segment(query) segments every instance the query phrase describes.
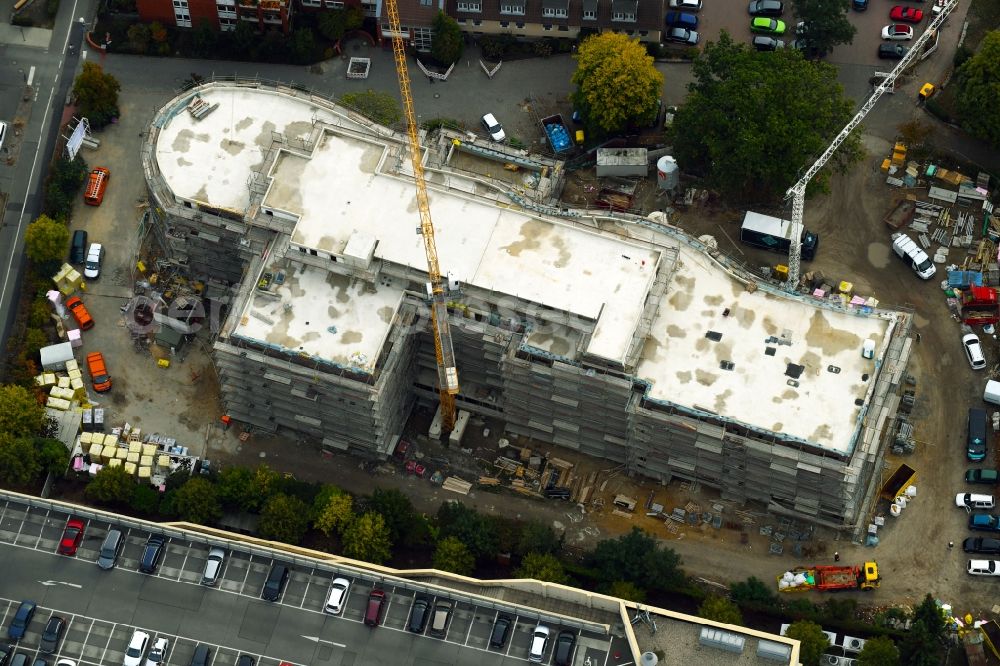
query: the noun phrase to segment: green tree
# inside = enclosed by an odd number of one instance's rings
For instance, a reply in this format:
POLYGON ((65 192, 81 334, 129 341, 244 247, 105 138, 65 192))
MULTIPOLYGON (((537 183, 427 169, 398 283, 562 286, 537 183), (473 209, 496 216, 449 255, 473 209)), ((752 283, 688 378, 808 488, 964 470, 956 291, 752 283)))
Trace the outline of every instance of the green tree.
POLYGON ((262 509, 258 526, 258 532, 261 537, 293 544, 298 544, 309 528, 309 506, 298 498, 279 493, 269 498, 262 509))
POLYGON ((212 54, 217 42, 219 33, 213 27, 210 21, 206 19, 199 20, 194 36, 194 43, 196 52, 202 55, 207 56, 212 54))
POLYGON ((939 606, 931 594, 927 593, 919 605, 914 609, 913 616, 914 621, 922 621, 927 631, 934 640, 941 642, 945 638, 947 628, 944 616, 939 606))
POLYGON ((166 44, 168 37, 168 33, 164 26, 159 21, 154 21, 149 26, 151 39, 158 44, 166 44))
POLYGON ((50 172, 45 194, 45 212, 55 220, 65 221, 69 218, 75 198, 81 189, 89 171, 87 164, 78 154, 74 160, 59 159, 53 166, 50 172))
POLYGON ((82 117, 87 117, 92 127, 99 128, 103 127, 110 123, 112 119, 118 116, 118 94, 120 90, 120 83, 112 75, 104 73, 100 65, 92 62, 84 62, 82 71, 77 77, 73 86, 73 94, 78 106, 78 112, 82 117))
POLYGON ((683 581, 683 574, 679 567, 681 558, 670 548, 659 548, 654 538, 639 528, 634 528, 630 533, 619 538, 600 541, 589 557, 590 563, 598 572, 599 577, 606 583, 622 580, 630 581, 649 588, 670 589, 683 581))
POLYGON ((61 262, 65 257, 69 245, 70 233, 68 227, 64 224, 54 220, 45 215, 41 215, 34 221, 27 226, 25 233, 25 253, 32 261, 42 264, 61 262))
POLYGON ((15 437, 24 436, 33 436, 40 432, 45 414, 44 409, 27 389, 16 385, 2 385, 0 389, 0 433, 8 434, 15 437))
POLYGON ((820 657, 829 645, 829 638, 824 634, 821 626, 811 621, 797 621, 790 624, 785 635, 790 638, 799 640, 801 644, 800 651, 800 660, 803 666, 818 666, 820 657))
MULTIPOLYGON (((852 103, 844 97, 833 66, 804 60, 788 49, 772 53, 759 53, 742 44, 736 44, 724 30, 718 42, 710 43, 694 62, 694 78, 686 103, 677 111, 673 126, 675 155, 684 171, 704 177, 708 184, 730 198, 745 201, 772 201, 779 197, 798 179, 801 169, 823 151, 854 114, 852 103)), ((843 166, 859 158, 861 141, 852 133, 834 156, 832 166, 843 166)))
POLYGON ((353 497, 347 493, 342 491, 326 497, 326 503, 316 515, 314 526, 328 537, 333 532, 342 533, 355 517, 353 509, 353 497))
POLYGON ((728 598, 716 595, 711 595, 703 601, 698 610, 698 616, 711 620, 730 624, 743 625, 743 620, 741 612, 738 606, 728 598))
POLYGON ((996 113, 1000 106, 1000 30, 995 30, 986 34, 976 54, 966 60, 957 71, 957 93, 956 100, 958 113, 962 126, 971 134, 985 141, 995 148, 1000 148, 1000 114, 996 113))
POLYGON ((410 500, 405 494, 396 489, 386 489, 376 488, 365 504, 366 510, 372 510, 382 515, 389 531, 390 538, 393 543, 402 543, 411 530, 416 513, 410 500))
POLYGON ((250 57, 254 53, 257 42, 257 37, 255 29, 246 21, 237 21, 236 29, 232 32, 232 42, 235 51, 234 55, 245 58, 250 57))
POLYGON ((528 553, 557 554, 563 547, 564 534, 558 534, 549 526, 538 521, 529 521, 523 525, 514 549, 515 554, 522 556, 528 553))
POLYGON ((739 605, 747 605, 770 606, 776 605, 778 600, 777 596, 770 586, 755 577, 750 577, 745 581, 734 583, 730 586, 730 595, 732 600, 739 605))
POLYGON ((49 345, 49 339, 47 334, 42 330, 35 328, 30 328, 26 330, 22 343, 22 349, 26 355, 33 357, 37 354, 41 348, 49 345))
POLYGON ((464 39, 460 28, 456 20, 449 16, 443 11, 439 11, 435 17, 432 26, 431 56, 437 61, 445 65, 450 65, 456 62, 461 58, 464 48, 464 39))
POLYGON ((940 641, 936 639, 923 620, 915 620, 900 644, 900 661, 908 666, 939 666, 942 658, 942 647, 940 641))
POLYGON ((191 478, 178 489, 174 498, 174 509, 181 520, 198 524, 209 525, 218 520, 223 515, 217 489, 213 483, 204 477, 197 476, 191 478))
POLYGON ((581 112, 590 131, 598 135, 612 134, 624 130, 631 124, 647 125, 655 119, 663 85, 663 75, 656 69, 652 58, 640 42, 620 33, 607 32, 585 38, 576 53, 577 68, 570 80, 577 88, 572 97, 575 105, 581 112))
POLYGON ((804 30, 797 31, 796 38, 806 40, 809 46, 809 53, 821 57, 827 55, 837 44, 851 44, 857 30, 849 20, 850 0, 793 0, 795 14, 800 22, 804 22, 804 30))
POLYGON ((50 438, 39 437, 34 439, 34 445, 37 455, 37 459, 42 471, 56 475, 61 475, 65 473, 68 467, 70 458, 69 452, 65 444, 59 440, 50 438))
POLYGON ((47 299, 43 298, 36 298, 31 304, 28 322, 29 326, 35 328, 39 328, 49 322, 53 311, 51 305, 47 299))
POLYGON ((248 496, 244 498, 246 503, 245 510, 252 511, 259 511, 276 492, 275 487, 282 475, 265 464, 261 464, 253 470, 249 483, 248 496))
POLYGON ((145 516, 154 515, 158 510, 160 503, 160 492, 149 484, 144 483, 137 485, 130 503, 131 508, 139 514, 145 516))
POLYGON ((86 497, 92 501, 108 504, 128 504, 131 500, 136 487, 135 479, 120 466, 115 467, 104 466, 87 485, 84 490, 86 497))
POLYGON ((403 119, 400 105, 396 98, 390 94, 370 89, 364 92, 346 93, 339 98, 339 103, 354 110, 373 121, 384 126, 391 126, 403 119))
POLYGON ((515 574, 518 578, 533 579, 555 583, 564 584, 568 583, 569 579, 560 560, 551 554, 529 553, 523 558, 519 567, 515 570, 515 574))
POLYGON ((630 601, 641 603, 645 601, 646 595, 646 591, 634 583, 629 581, 614 581, 607 589, 607 594, 613 597, 630 601))
POLYGON ((440 570, 447 571, 466 576, 471 574, 475 565, 475 558, 464 543, 455 537, 449 537, 439 541, 433 555, 433 567, 440 570))
POLYGON ((312 29, 307 27, 303 27, 295 30, 292 35, 292 53, 296 62, 300 64, 307 64, 315 60, 316 52, 316 41, 312 29))
POLYGON ((872 638, 867 639, 864 646, 858 655, 857 659, 859 666, 899 666, 900 662, 900 652, 892 640, 884 636, 877 636, 872 638))
POLYGON ((33 482, 37 477, 42 468, 37 452, 30 439, 23 437, 15 437, 8 433, 0 432, 0 482, 8 486, 25 486, 33 482))
POLYGON ((441 538, 453 536, 465 543, 476 558, 493 557, 497 551, 497 538, 491 522, 474 510, 459 502, 450 502, 443 502, 437 513, 437 520, 441 538))
POLYGON ((342 539, 343 545, 343 554, 348 557, 377 564, 382 564, 390 558, 392 545, 384 518, 378 513, 371 511, 356 517, 344 531, 342 539))
POLYGON ((127 29, 127 36, 130 46, 135 53, 142 54, 147 53, 152 38, 150 29, 148 25, 144 23, 135 23, 127 29))
POLYGON ((254 495, 253 478, 253 473, 249 468, 235 466, 223 468, 219 473, 216 482, 219 499, 227 510, 239 512, 256 510, 261 504, 254 495))
POLYGON ((339 41, 348 32, 362 27, 364 19, 363 11, 358 6, 351 6, 344 9, 323 11, 320 15, 318 25, 321 34, 326 38, 332 41, 339 41))

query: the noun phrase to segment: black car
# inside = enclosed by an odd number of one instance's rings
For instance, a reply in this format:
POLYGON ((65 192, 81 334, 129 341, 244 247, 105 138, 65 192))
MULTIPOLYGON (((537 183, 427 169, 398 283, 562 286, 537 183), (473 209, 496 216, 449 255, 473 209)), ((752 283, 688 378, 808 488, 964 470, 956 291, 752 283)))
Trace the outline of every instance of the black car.
POLYGON ((1000 554, 1000 539, 985 537, 971 537, 964 540, 963 545, 963 551, 967 553, 990 554, 1000 554))
POLYGON ((289 569, 286 565, 275 563, 272 566, 261 592, 261 598, 266 601, 278 601, 282 594, 286 583, 290 574, 289 569))
POLYGON ((420 595, 415 598, 412 606, 409 620, 406 628, 413 633, 422 633, 426 626, 428 618, 430 614, 431 599, 424 595, 420 595))
POLYGON ((52 615, 49 619, 42 633, 39 648, 42 653, 51 654, 56 652, 66 625, 65 620, 61 617, 52 615))
POLYGON ((6 666, 14 652, 15 649, 13 645, 0 645, 0 666, 6 666))
POLYGON ((884 59, 892 59, 897 60, 901 59, 905 56, 909 49, 901 44, 891 43, 883 43, 879 45, 878 52, 878 57, 884 59))
POLYGON ((783 14, 783 3, 779 0, 752 0, 749 4, 748 11, 751 16, 761 16, 778 17, 783 14))
POLYGON ((85 262, 88 236, 87 230, 77 230, 73 233, 70 252, 70 263, 77 264, 82 264, 85 262))
POLYGON ((575 633, 569 630, 562 630, 557 636, 553 650, 553 657, 552 659, 554 666, 571 666, 575 645, 575 633))
POLYGON ((165 549, 166 540, 163 536, 154 534, 149 536, 145 545, 139 564, 138 570, 143 573, 151 574, 155 572, 165 549))
POLYGON ((503 648, 507 642, 513 623, 513 619, 509 616, 501 614, 497 618, 492 629, 489 643, 490 647, 497 648, 503 648))
POLYGON ((251 656, 247 655, 241 655, 238 659, 235 666, 255 666, 255 661, 251 656))
POLYGON ((190 666, 208 666, 209 663, 210 651, 208 647, 204 645, 199 645, 194 652, 190 662, 190 666))

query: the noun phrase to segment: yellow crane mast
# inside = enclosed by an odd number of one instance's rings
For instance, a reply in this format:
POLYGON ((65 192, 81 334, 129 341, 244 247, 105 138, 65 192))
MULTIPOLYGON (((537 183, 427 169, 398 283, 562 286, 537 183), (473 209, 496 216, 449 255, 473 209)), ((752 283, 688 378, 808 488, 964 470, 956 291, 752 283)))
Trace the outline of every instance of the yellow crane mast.
POLYGON ((442 429, 446 434, 454 429, 456 417, 455 395, 459 392, 458 378, 445 298, 445 287, 439 265, 419 142, 418 127, 414 110, 407 64, 396 0, 386 0, 386 6, 392 38, 392 43, 397 75, 405 117, 420 220, 420 232, 424 241, 431 292, 431 316, 438 373, 438 386, 442 419, 442 429))

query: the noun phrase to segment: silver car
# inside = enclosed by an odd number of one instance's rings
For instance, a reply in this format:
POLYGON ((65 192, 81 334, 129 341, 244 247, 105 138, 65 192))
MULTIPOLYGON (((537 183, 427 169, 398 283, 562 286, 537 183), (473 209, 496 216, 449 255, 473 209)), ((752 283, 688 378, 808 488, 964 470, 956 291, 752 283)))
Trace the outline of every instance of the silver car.
POLYGON ((203 576, 201 580, 202 585, 213 587, 216 585, 221 574, 225 557, 225 552, 222 548, 214 547, 210 549, 206 563, 203 572, 203 576))

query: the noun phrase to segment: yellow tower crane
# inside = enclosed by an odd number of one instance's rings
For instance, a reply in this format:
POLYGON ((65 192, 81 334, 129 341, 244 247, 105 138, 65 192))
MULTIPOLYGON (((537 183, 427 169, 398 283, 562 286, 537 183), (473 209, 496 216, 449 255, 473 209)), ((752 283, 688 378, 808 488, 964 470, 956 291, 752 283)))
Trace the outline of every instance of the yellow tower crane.
POLYGON ((405 50, 396 0, 386 0, 386 6, 392 38, 392 43, 398 81, 404 110, 420 220, 420 232, 424 241, 431 295, 431 316, 438 373, 438 382, 443 433, 450 433, 454 428, 456 417, 455 395, 459 392, 458 378, 445 298, 445 285, 438 262, 433 223, 431 218, 417 125, 413 104, 405 50))

